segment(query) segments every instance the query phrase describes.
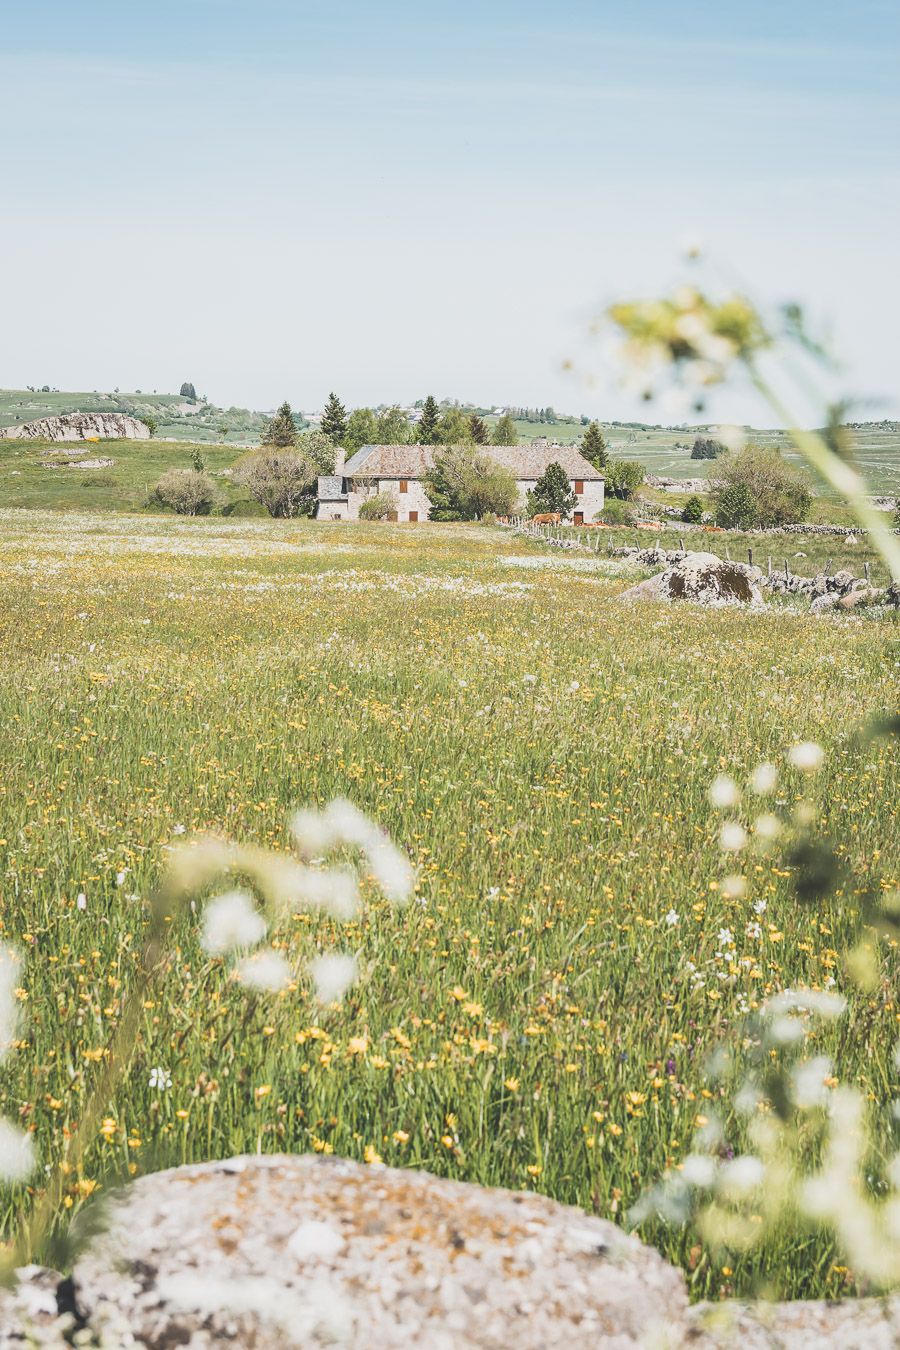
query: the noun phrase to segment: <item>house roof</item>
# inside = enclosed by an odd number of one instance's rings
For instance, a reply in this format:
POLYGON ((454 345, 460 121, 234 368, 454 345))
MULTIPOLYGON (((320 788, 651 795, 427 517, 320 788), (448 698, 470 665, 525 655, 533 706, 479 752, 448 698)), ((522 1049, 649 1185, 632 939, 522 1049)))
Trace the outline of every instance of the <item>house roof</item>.
POLYGON ((317 484, 317 498, 324 501, 335 500, 346 500, 347 495, 343 489, 343 478, 339 476, 328 475, 318 477, 317 484))
MULTIPOLYGON (((495 446, 485 445, 475 448, 514 474, 517 480, 538 480, 552 462, 560 463, 570 480, 602 480, 604 475, 584 458, 575 447, 544 445, 495 446)), ((441 447, 417 445, 370 445, 361 447, 344 466, 345 478, 362 477, 420 479, 433 467, 435 451, 441 447)))

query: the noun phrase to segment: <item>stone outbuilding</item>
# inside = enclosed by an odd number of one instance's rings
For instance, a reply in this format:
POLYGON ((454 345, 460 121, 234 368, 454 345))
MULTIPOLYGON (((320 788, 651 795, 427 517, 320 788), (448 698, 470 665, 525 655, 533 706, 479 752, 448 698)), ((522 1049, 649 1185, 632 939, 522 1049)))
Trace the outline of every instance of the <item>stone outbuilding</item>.
MULTIPOLYGON (((418 445, 366 445, 345 462, 343 452, 339 451, 334 475, 319 476, 317 491, 317 518, 331 520, 354 520, 359 518, 359 510, 368 497, 383 493, 393 498, 397 506, 390 516, 392 520, 414 522, 428 520, 431 504, 425 490, 424 479, 433 465, 435 453, 442 447, 418 445)), ((575 447, 539 443, 514 446, 478 446, 478 450, 514 475, 520 496, 519 506, 524 509, 526 495, 552 463, 560 463, 577 498, 572 517, 574 524, 590 524, 604 505, 604 480, 602 472, 585 459, 575 447)))

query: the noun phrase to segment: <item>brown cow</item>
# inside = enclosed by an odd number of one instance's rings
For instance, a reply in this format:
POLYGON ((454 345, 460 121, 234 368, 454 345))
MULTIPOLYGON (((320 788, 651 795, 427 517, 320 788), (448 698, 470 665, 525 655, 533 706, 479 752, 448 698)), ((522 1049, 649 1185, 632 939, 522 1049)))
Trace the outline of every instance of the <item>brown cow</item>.
POLYGON ((544 524, 552 524, 556 525, 560 524, 561 516, 559 512, 551 512, 549 513, 537 514, 532 517, 532 523, 537 525, 544 524))

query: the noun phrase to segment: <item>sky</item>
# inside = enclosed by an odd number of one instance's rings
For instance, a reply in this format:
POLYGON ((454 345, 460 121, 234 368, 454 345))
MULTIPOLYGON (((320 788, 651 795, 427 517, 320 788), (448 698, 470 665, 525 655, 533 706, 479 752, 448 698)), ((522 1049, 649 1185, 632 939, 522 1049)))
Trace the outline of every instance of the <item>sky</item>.
MULTIPOLYGON (((671 420, 619 389, 606 347, 588 339, 589 322, 611 299, 656 293, 684 278, 683 241, 701 238, 715 279, 740 284, 763 304, 799 299, 845 363, 831 386, 865 398, 859 417, 900 416, 897 350, 900 88, 900 6, 888 2, 652 0, 440 0, 0 0, 0 387, 174 390, 186 379, 220 405, 316 409, 333 388, 349 406, 438 396, 496 404, 547 405, 610 419, 671 420)), ((724 421, 773 422, 740 388, 720 393, 709 412, 724 421)))

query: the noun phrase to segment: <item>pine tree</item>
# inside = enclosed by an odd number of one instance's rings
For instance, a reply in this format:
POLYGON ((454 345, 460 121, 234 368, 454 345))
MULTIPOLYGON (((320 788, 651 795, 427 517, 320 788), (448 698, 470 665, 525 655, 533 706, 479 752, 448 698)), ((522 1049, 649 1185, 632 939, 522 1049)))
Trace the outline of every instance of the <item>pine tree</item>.
POLYGON ((533 490, 527 494, 528 504, 533 514, 557 512, 564 517, 570 515, 577 502, 577 497, 571 489, 569 479, 559 462, 553 462, 547 468, 544 473, 537 481, 533 490))
POLYGON ((334 392, 331 392, 327 401, 321 423, 321 431, 337 446, 342 446, 347 432, 347 421, 346 410, 334 392))
POLYGON ((582 456, 597 469, 604 469, 608 463, 608 447, 598 422, 593 420, 587 428, 580 447, 582 456))
POLYGON ((266 424, 262 438, 263 445, 281 448, 296 446, 297 432, 292 411, 289 403, 285 401, 280 407, 274 416, 266 424))
POLYGON ((479 414, 473 413, 470 417, 469 421, 470 425, 471 439, 477 444, 487 444, 489 440, 489 435, 487 426, 479 414))
POLYGON ((437 443, 437 429, 440 415, 437 403, 433 396, 429 394, 426 398, 423 405, 422 416, 418 424, 417 433, 419 443, 425 445, 437 443))
POLYGON ((495 427, 492 441, 495 445, 512 446, 518 444, 518 439, 515 424, 511 416, 507 413, 500 418, 495 427))
POLYGON ((198 473, 203 473, 205 470, 205 462, 201 450, 199 446, 195 446, 192 451, 191 458, 191 462, 193 470, 198 473))

